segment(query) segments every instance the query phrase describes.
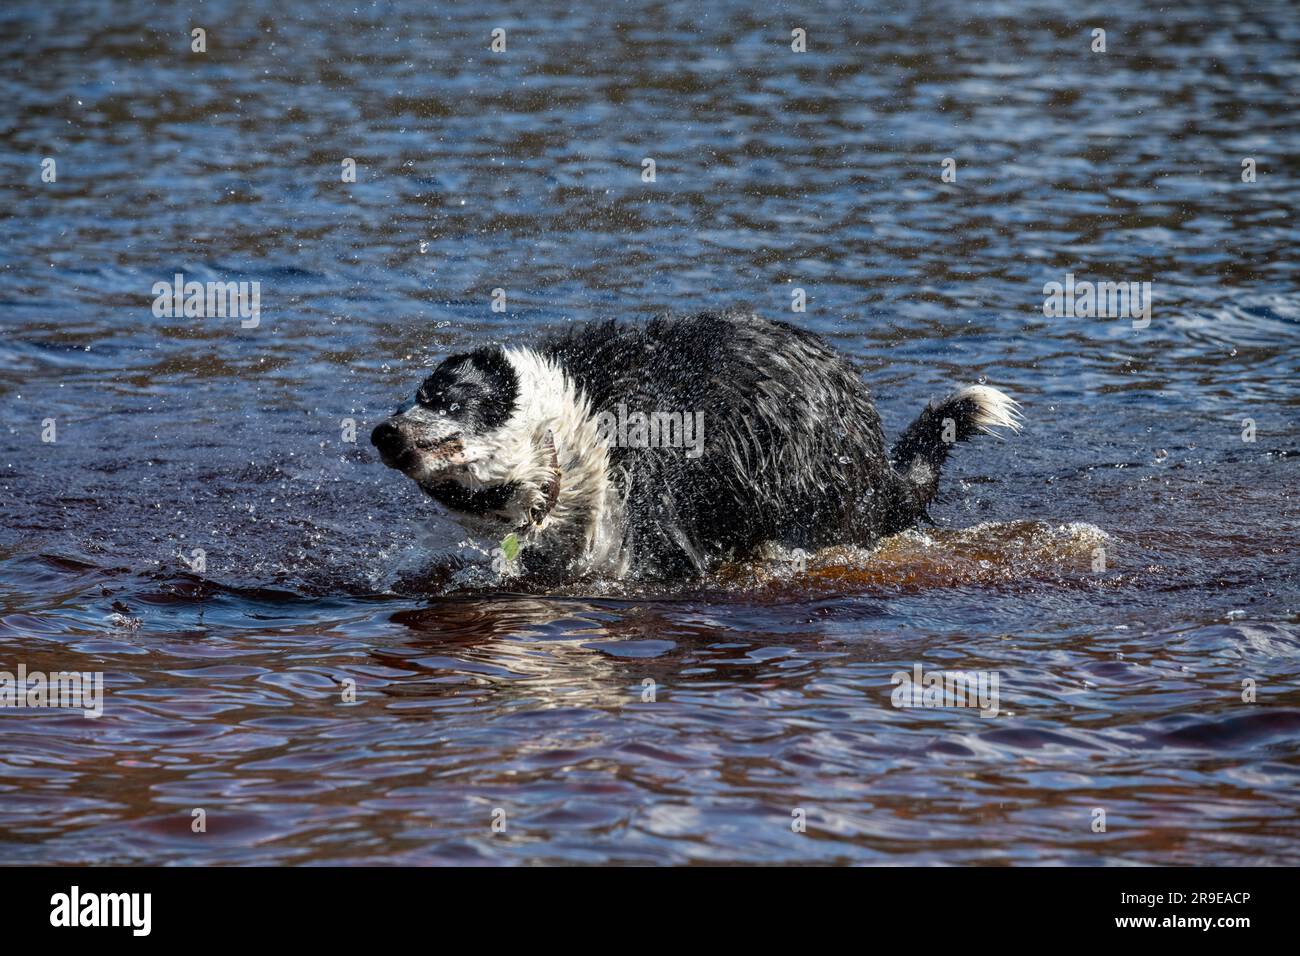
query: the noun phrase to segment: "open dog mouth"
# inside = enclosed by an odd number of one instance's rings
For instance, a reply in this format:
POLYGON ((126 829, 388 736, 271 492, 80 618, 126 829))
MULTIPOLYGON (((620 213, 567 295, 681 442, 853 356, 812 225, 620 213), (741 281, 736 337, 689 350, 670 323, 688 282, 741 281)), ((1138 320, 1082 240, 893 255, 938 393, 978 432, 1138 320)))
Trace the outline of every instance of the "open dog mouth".
POLYGON ((448 508, 467 515, 484 516, 500 511, 506 507, 519 490, 518 482, 509 482, 477 489, 473 489, 452 480, 443 480, 420 484, 421 490, 448 508))

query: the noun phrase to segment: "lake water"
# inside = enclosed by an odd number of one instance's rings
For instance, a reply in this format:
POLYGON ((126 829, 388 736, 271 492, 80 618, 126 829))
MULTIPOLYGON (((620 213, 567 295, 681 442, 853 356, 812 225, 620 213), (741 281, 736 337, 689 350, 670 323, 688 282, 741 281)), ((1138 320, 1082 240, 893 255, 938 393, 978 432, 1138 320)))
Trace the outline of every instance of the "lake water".
POLYGON ((6 3, 0 20, 0 670, 103 672, 103 711, 0 710, 0 863, 1300 863, 1300 304, 1296 260, 1300 19, 1291 3, 1194 3, 1120 13, 1103 4, 963 3, 792 6, 507 4, 492 9, 412 3, 216 3, 146 14, 146 4, 6 3), (1024 403, 1025 432, 964 446, 952 457, 931 526, 879 546, 814 554, 805 573, 780 561, 728 567, 700 587, 654 592, 594 581, 552 595, 447 588, 421 570, 464 538, 409 481, 379 465, 365 435, 443 354, 584 319, 742 306, 816 330, 863 365, 891 438, 933 397, 960 383, 987 380, 1024 403), (260 321, 154 316, 152 286, 185 278, 260 282, 260 321), (1000 712, 891 705, 894 673, 916 668, 997 675, 1000 712), (1151 320, 1044 316, 1044 285, 1076 280, 1151 282, 1151 320), (206 29, 206 53, 191 52, 191 28, 206 29), (791 51, 792 29, 807 30, 807 53, 791 51))

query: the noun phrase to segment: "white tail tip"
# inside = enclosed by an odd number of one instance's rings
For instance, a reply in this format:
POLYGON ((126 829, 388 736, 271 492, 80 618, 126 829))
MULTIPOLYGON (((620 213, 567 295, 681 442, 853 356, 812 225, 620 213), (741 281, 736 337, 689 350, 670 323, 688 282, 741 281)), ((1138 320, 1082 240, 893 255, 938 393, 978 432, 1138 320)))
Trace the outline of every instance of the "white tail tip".
POLYGON ((964 387, 950 397, 949 401, 972 400, 976 406, 976 412, 971 422, 983 432, 996 435, 993 429, 1004 428, 1017 433, 1023 425, 1023 416, 1019 413, 1020 404, 997 388, 983 385, 973 385, 964 387))

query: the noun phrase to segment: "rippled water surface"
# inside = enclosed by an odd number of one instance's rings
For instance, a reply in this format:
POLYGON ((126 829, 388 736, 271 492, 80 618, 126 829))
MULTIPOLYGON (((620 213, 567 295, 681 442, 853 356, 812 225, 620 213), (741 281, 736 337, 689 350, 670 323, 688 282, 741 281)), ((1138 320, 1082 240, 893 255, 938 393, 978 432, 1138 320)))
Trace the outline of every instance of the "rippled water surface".
POLYGON ((1291 3, 1195 3, 1117 13, 1109 5, 969 4, 684 5, 212 3, 145 14, 146 3, 12 3, 0 12, 0 670, 104 672, 103 717, 66 710, 0 710, 0 861, 76 863, 600 863, 727 862, 1300 863, 1300 388, 1300 295, 1295 264, 1300 20, 1291 3), (442 354, 586 318, 742 306, 816 330, 863 364, 891 436, 951 383, 987 380, 1021 399, 1029 426, 1018 438, 965 445, 953 458, 931 526, 862 550, 724 568, 700 588, 650 593, 594 581, 557 595, 450 589, 425 574, 430 557, 461 545, 463 535, 365 445, 364 435, 442 354), (261 324, 153 316, 151 286, 174 275, 261 282, 261 324), (1043 285, 1066 277, 1153 283, 1152 320, 1043 317, 1043 285), (892 674, 915 667, 997 674, 1001 712, 891 706, 892 674), (207 30, 207 53, 190 52, 190 28, 207 30), (792 28, 807 29, 808 53, 790 51, 792 28), (807 290, 808 311, 790 314, 793 288, 807 290), (1093 27, 1107 29, 1107 53, 1091 52, 1093 27), (508 31, 505 53, 488 50, 494 27, 508 31), (361 443, 342 441, 342 420, 355 420, 361 443))

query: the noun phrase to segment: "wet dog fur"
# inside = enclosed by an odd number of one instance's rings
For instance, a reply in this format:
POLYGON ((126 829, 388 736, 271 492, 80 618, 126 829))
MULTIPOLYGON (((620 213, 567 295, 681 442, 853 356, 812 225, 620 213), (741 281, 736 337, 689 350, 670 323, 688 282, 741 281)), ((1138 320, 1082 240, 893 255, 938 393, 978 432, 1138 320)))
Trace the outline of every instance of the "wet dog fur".
POLYGON ((1019 429, 1018 404, 994 387, 970 385, 928 406, 887 451, 881 422, 858 369, 816 335, 789 324, 739 312, 708 312, 635 324, 610 322, 575 325, 530 347, 487 346, 445 359, 396 413, 373 430, 372 440, 384 463, 406 474, 472 531, 496 542, 513 535, 519 549, 515 572, 539 578, 570 579, 590 574, 676 580, 701 575, 723 560, 747 557, 770 543, 806 549, 849 543, 865 546, 924 521, 952 445, 996 428, 1019 429), (633 447, 612 439, 608 411, 623 409, 700 413, 702 447, 692 455, 680 447, 633 447))

